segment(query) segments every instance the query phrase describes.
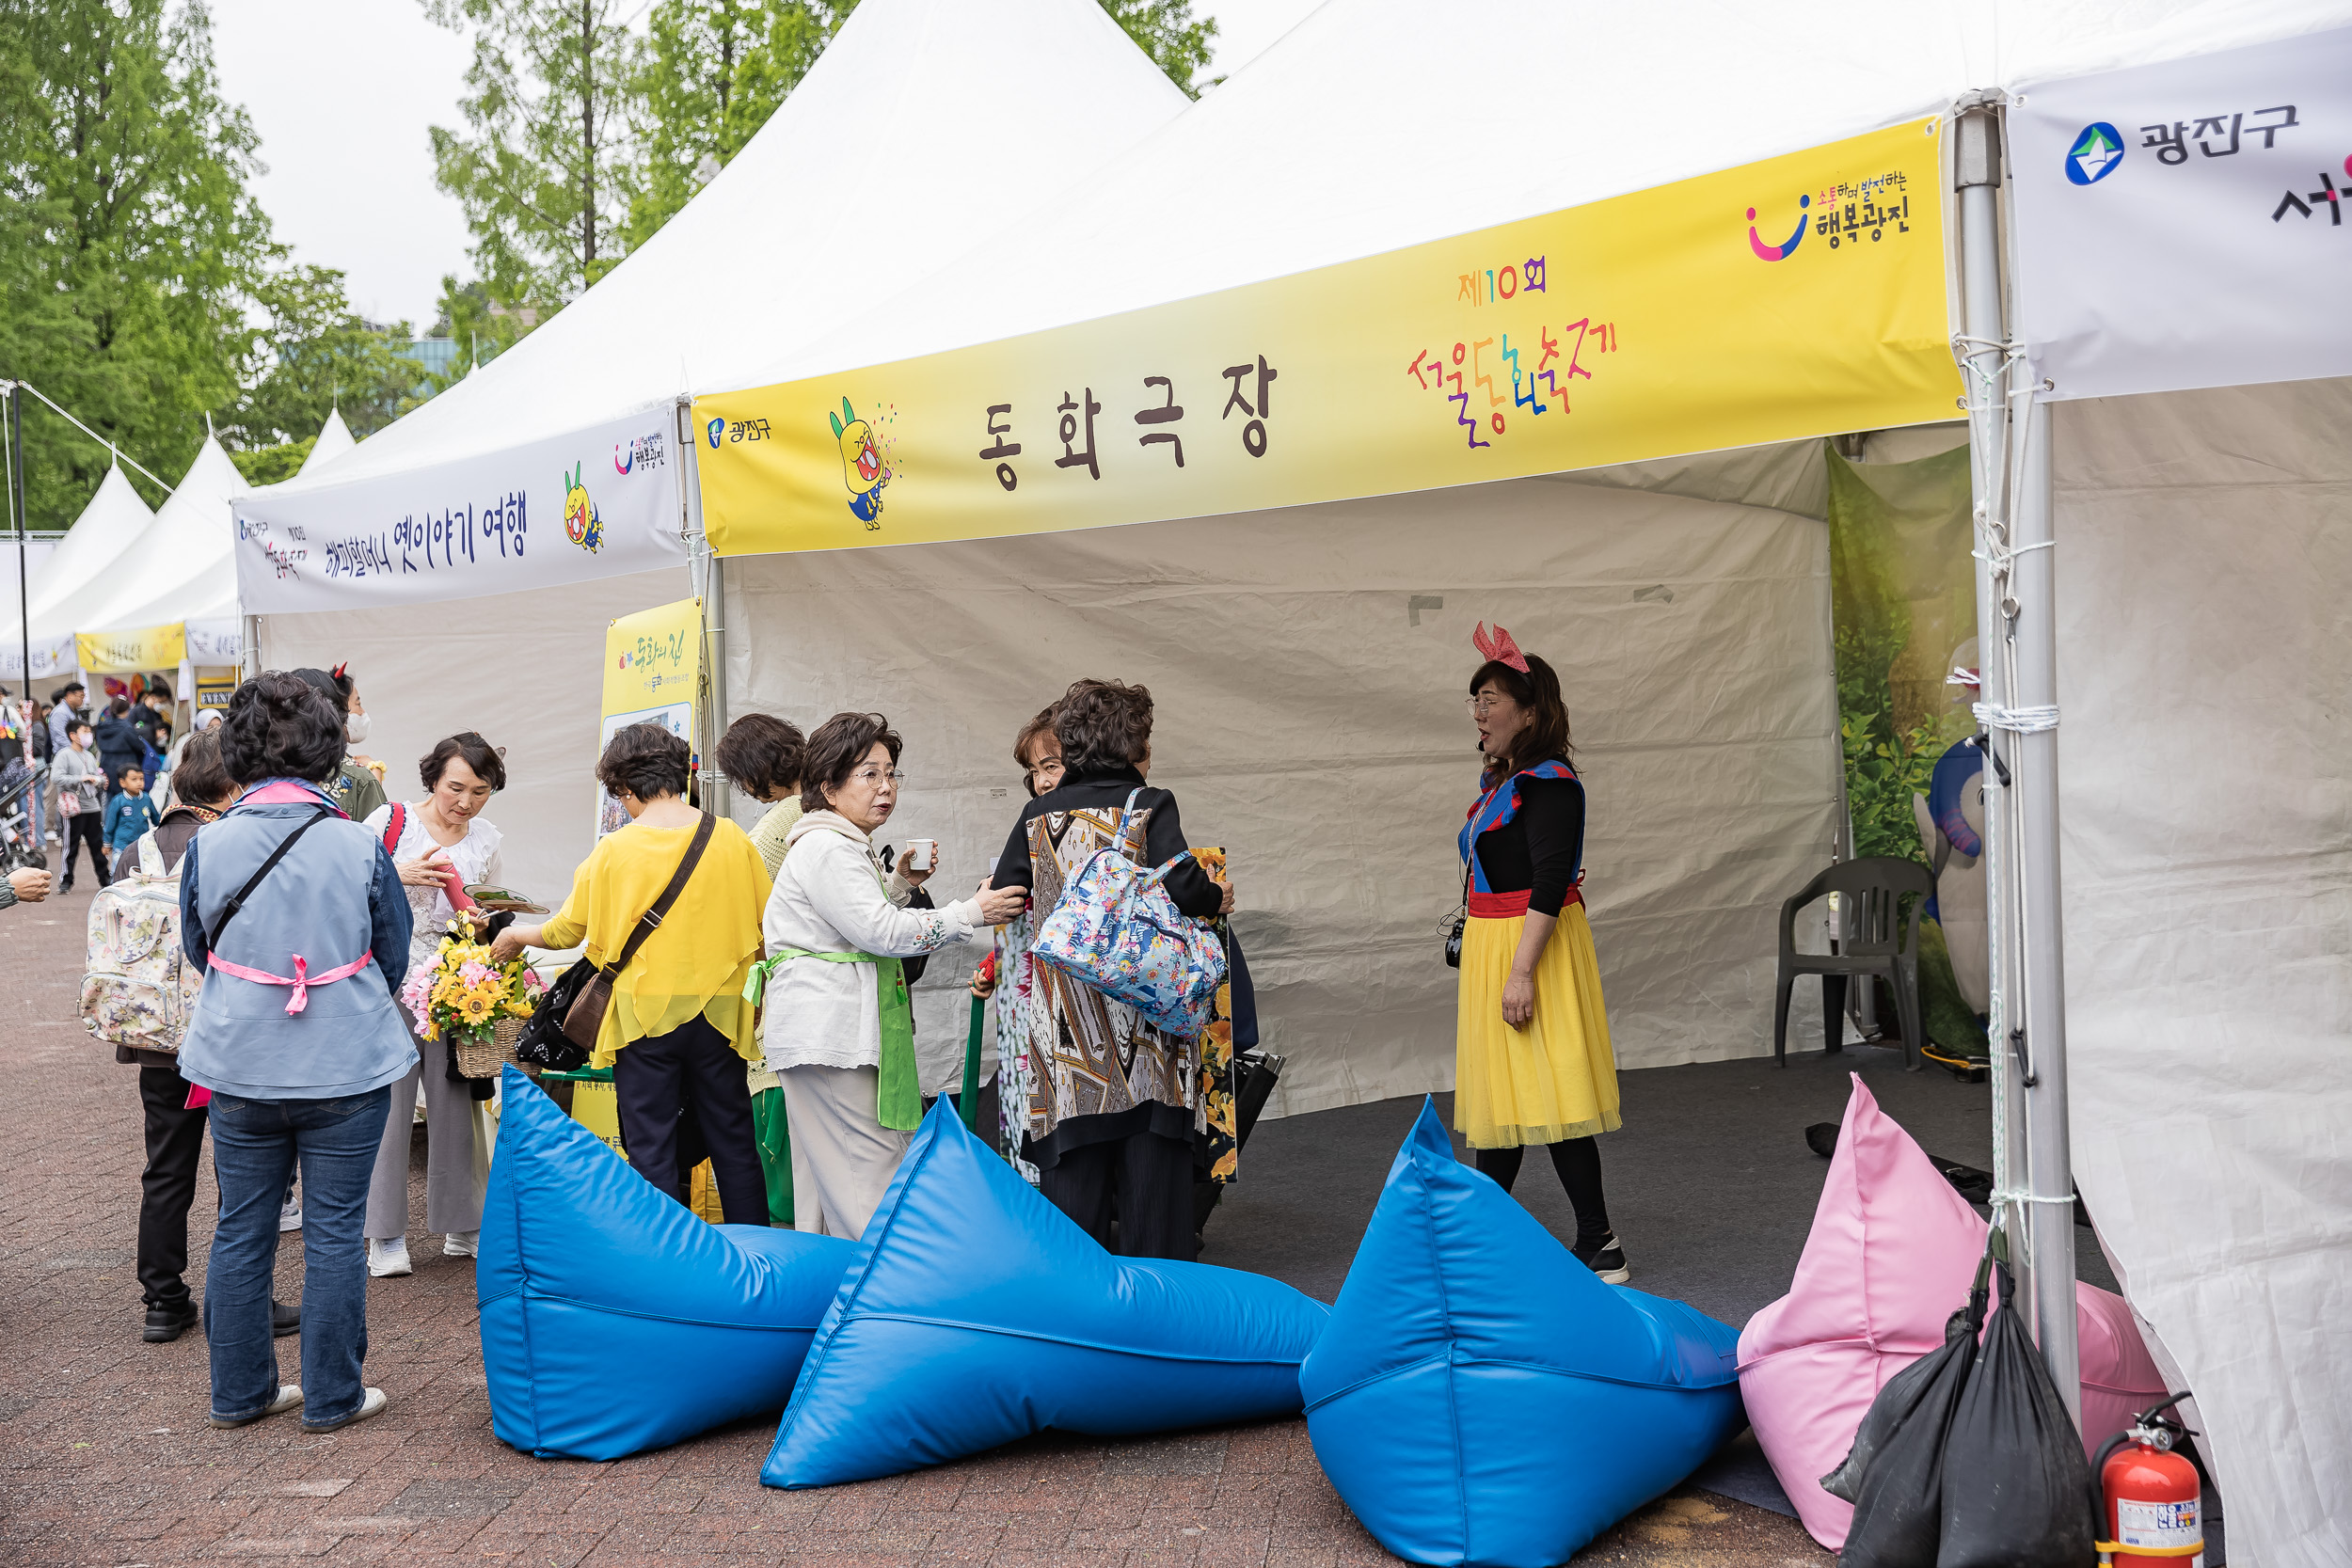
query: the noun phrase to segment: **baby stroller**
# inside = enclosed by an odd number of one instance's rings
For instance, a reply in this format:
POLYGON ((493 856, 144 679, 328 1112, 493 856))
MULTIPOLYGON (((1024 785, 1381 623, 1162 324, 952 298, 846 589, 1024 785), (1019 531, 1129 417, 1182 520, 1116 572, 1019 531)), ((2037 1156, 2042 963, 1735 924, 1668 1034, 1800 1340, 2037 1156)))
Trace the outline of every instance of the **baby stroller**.
POLYGON ((46 853, 32 821, 33 802, 47 769, 19 758, 10 760, 5 770, 0 770, 0 876, 19 868, 46 869, 46 853))

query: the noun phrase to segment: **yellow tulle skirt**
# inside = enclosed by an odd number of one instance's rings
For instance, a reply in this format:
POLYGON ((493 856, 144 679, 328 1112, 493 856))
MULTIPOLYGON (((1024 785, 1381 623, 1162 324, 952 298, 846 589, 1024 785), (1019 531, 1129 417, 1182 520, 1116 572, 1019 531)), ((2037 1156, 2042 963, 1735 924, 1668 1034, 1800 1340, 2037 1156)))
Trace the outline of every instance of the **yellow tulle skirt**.
POLYGON ((1617 1078, 1591 930, 1581 905, 1566 905, 1536 967, 1534 1013, 1525 1028, 1514 1030, 1502 1016, 1503 989, 1518 948, 1526 916, 1467 921, 1460 969, 1454 1124, 1473 1148, 1539 1145, 1616 1130, 1621 1124, 1617 1078))

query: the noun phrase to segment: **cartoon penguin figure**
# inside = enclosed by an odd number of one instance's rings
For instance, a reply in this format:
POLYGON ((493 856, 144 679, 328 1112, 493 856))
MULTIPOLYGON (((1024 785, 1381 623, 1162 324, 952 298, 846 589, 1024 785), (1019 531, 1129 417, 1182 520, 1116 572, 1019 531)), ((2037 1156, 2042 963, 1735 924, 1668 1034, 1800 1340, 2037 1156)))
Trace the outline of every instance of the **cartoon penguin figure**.
POLYGON ((882 466, 867 422, 857 418, 848 398, 843 399, 839 414, 828 417, 840 448, 847 489, 852 494, 848 507, 861 520, 871 524, 882 509, 881 491, 890 478, 889 470, 882 466))

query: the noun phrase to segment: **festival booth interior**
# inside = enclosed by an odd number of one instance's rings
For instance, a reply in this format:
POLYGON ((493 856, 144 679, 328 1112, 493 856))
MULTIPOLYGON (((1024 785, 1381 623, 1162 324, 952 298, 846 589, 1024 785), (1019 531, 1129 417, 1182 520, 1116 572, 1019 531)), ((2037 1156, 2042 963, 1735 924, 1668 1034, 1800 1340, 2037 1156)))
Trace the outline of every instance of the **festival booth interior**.
POLYGON ((675 401, 686 392, 748 381, 755 370, 949 261, 981 235, 1063 190, 1178 113, 1187 101, 1091 0, 1012 0, 979 8, 941 0, 868 0, 848 21, 805 79, 738 156, 663 230, 543 327, 356 449, 282 484, 242 497, 246 608, 260 616, 256 668, 350 663, 373 721, 367 752, 391 762, 391 792, 415 788, 407 761, 453 730, 474 727, 506 747, 510 787, 489 814, 505 834, 503 879, 536 895, 560 898, 592 841, 602 658, 611 620, 696 593, 684 538, 675 401), (500 552, 483 531, 495 515, 525 515, 516 554, 500 552), (477 549, 450 563, 446 533, 458 518, 475 525, 477 549), (566 515, 596 515, 599 536, 582 540, 566 515))
MULTIPOLYGON (((1445 292, 1512 254, 1474 230, 1941 115, 1966 91, 2206 54, 2344 24, 2345 8, 2143 7, 2126 29, 2103 7, 2052 4, 1989 16, 1828 4, 1771 12, 1495 4, 1438 26, 1403 0, 1334 0, 1188 113, 1087 182, 1087 200, 1028 222, 834 337, 776 362, 764 388, 697 401, 697 419, 771 414, 784 448, 697 452, 703 526, 725 563, 729 704, 808 720, 845 706, 885 710, 908 736, 903 830, 940 837, 947 879, 977 879, 1018 809, 1012 733, 1074 674, 1146 680, 1157 700, 1153 780, 1176 790, 1192 839, 1228 848, 1270 1046, 1292 1058, 1278 1114, 1449 1085, 1453 985, 1436 952, 1460 884, 1452 845, 1475 773, 1459 705, 1474 623, 1502 623, 1561 667, 1592 802, 1587 884, 1620 1062, 1636 1067, 1769 1050, 1773 910, 1831 852, 1837 777, 1824 535, 1810 516, 1821 449, 1716 437, 1722 408, 1682 421, 1688 447, 1751 449, 1592 470, 1573 458, 1492 483, 1392 484, 1394 430, 1316 430, 1338 377, 1295 356, 1274 414, 1354 465, 1300 505, 1256 506, 1218 489, 1191 515, 1175 500, 1057 509, 1048 484, 1075 428, 1035 417, 1010 436, 993 427, 1010 388, 1071 413, 1077 384, 1167 371, 1119 347, 1168 348, 1153 308, 1200 337, 1232 289, 1217 363, 1248 357, 1282 314, 1241 291, 1315 270, 1345 304, 1343 263, 1454 234, 1459 265, 1429 266, 1445 292), (869 540, 850 524, 823 409, 896 383, 898 427, 876 440, 904 468, 869 540), (1011 522, 926 531, 927 476, 1014 438, 1027 447, 1011 522), (1596 62, 1553 99, 1503 87, 1504 59, 1596 62), (931 379, 969 402, 921 429, 931 379)), ((2066 769, 2062 785, 2075 1169, 2120 1276, 2201 1405, 2245 1560, 2342 1560, 2329 1481, 2352 1455, 2345 1363, 2322 1348, 2352 1218, 2345 1150, 2345 828, 2335 800, 2346 560, 2322 521, 2344 477, 2336 382, 2067 403, 2055 415, 2066 769)), ((1807 435, 1929 420, 1926 397, 1846 387, 1800 348, 1779 392, 1807 435)), ((1456 336, 1399 339, 1359 363, 1335 323, 1327 341, 1347 372, 1392 379, 1456 336)), ((1557 317, 1624 309, 1604 256, 1556 257, 1553 283, 1591 273, 1557 317)), ((1595 439, 1588 463, 1679 450, 1671 420, 1630 444, 1595 439)), ((1713 189, 1690 229, 1742 240, 1735 193, 1713 189)), ((1788 214, 1799 188, 1772 165, 1740 205, 1788 214)), ((1750 323, 1723 314, 1720 367, 1691 366, 1736 379, 1750 323)), ((1861 291, 1804 324, 1830 330, 1889 305, 1861 291)), ((1887 354, 1915 352, 1892 314, 1862 324, 1887 354)), ((1134 399, 1104 421, 1132 456, 1134 399)), ((1951 181, 1911 186, 1914 223, 1951 181)), ((1794 251, 1748 228, 1759 264, 1794 251)), ((1611 361, 1580 392, 1606 410, 1611 361)))

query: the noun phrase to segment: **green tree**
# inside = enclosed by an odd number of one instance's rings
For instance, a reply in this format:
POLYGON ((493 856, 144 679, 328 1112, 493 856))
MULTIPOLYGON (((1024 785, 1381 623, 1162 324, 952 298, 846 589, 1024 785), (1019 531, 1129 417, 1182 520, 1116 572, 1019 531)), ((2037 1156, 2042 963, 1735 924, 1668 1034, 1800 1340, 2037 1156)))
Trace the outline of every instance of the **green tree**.
POLYGON ((234 416, 232 444, 251 451, 314 437, 331 409, 339 407, 355 436, 364 438, 396 419, 423 379, 422 367, 398 351, 411 334, 405 322, 383 328, 362 320, 347 302, 341 271, 321 266, 296 266, 269 276, 257 287, 255 302, 269 322, 255 346, 247 371, 247 389, 234 416))
MULTIPOLYGON (((195 0, 170 14, 164 0, 0 0, 0 372, 30 381, 144 465, 171 479, 192 459, 205 434, 205 411, 230 409, 256 335, 246 310, 274 255, 266 220, 246 187, 257 168, 254 135, 244 113, 219 97, 206 9, 195 0)), ((77 515, 109 465, 108 451, 28 398, 25 418, 29 518, 35 527, 62 528, 77 515)))
POLYGON ((1202 82, 1199 76, 1211 61, 1218 27, 1213 17, 1193 18, 1190 0, 1101 0, 1104 8, 1181 90, 1193 99, 1221 77, 1202 82))
POLYGON ((439 24, 473 34, 473 55, 459 106, 468 130, 431 129, 437 184, 459 201, 472 233, 475 272, 492 300, 549 310, 591 285, 625 255, 626 184, 632 150, 632 78, 636 47, 626 29, 620 0, 426 0, 427 13, 439 24))
POLYGON ((632 80, 644 122, 638 162, 632 173, 626 238, 632 248, 648 239, 733 158, 806 73, 855 3, 847 0, 660 0, 650 14, 647 36, 632 80))
POLYGON ((444 390, 465 377, 479 363, 486 363, 525 336, 542 319, 538 308, 516 299, 495 295, 490 286, 479 280, 461 283, 454 275, 444 275, 441 285, 440 315, 430 336, 453 341, 457 352, 448 371, 426 375, 427 396, 444 390))

